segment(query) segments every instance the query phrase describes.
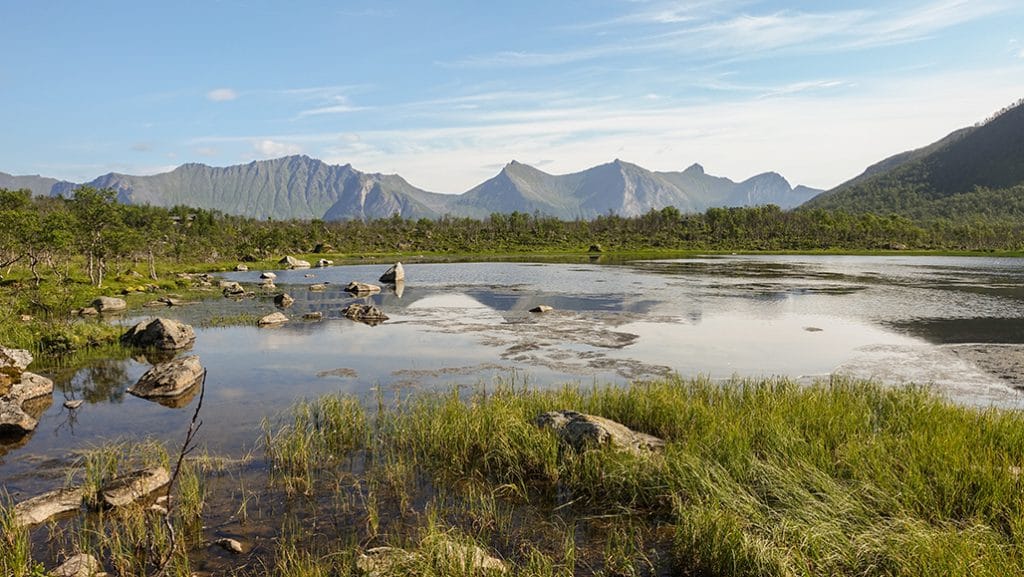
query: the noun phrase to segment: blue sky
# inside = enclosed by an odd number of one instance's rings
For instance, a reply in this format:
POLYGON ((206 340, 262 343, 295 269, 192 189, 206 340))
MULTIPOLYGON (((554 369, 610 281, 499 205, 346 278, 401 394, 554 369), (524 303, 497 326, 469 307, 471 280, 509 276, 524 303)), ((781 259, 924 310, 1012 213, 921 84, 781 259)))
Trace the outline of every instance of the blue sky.
POLYGON ((190 161, 222 166, 298 153, 372 172, 399 173, 416 186, 440 192, 464 192, 514 159, 560 175, 619 158, 656 170, 681 170, 698 161, 710 173, 738 179, 775 169, 793 182, 827 189, 885 156, 930 143, 956 128, 974 123, 1024 95, 1024 3, 1017 0, 892 0, 875 2, 716 0, 579 0, 496 2, 443 1, 261 2, 246 0, 161 2, 0 0, 5 46, 0 53, 0 171, 86 181, 109 171, 151 175, 190 161))

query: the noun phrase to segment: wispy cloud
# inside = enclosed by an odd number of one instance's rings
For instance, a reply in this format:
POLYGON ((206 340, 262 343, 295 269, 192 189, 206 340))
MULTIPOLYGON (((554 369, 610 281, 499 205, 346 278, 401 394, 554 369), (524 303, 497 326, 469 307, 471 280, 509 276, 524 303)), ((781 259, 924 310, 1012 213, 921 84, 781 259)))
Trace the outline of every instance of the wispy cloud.
POLYGON ((238 93, 234 90, 230 88, 220 88, 209 91, 206 95, 207 99, 214 102, 221 102, 234 100, 238 98, 238 93))
POLYGON ((635 2, 636 9, 614 19, 577 26, 574 30, 579 33, 591 28, 608 28, 609 34, 579 35, 573 48, 555 51, 506 51, 463 58, 443 65, 469 67, 537 67, 561 65, 632 53, 644 53, 703 60, 722 58, 758 59, 769 57, 780 51, 816 53, 841 52, 920 41, 946 29, 1011 9, 1012 5, 1006 0, 935 0, 896 7, 810 11, 788 10, 758 10, 758 3, 721 0, 709 0, 702 2, 635 2))
POLYGON ((286 142, 269 139, 259 139, 252 142, 252 149, 263 158, 271 158, 297 154, 301 154, 303 150, 299 144, 292 142, 286 142))

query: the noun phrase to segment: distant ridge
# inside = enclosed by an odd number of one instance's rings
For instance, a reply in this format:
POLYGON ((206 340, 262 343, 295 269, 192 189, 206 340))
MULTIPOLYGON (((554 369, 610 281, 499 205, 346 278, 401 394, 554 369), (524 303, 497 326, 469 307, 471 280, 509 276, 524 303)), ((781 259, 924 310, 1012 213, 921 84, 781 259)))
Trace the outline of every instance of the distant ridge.
POLYGON ((894 213, 913 218, 945 217, 960 218, 970 215, 989 217, 1024 217, 1024 98, 985 122, 955 131, 938 141, 922 148, 894 155, 870 166, 860 175, 816 197, 806 204, 806 208, 840 209, 857 212, 894 213))
MULTIPOLYGON (((794 208, 821 191, 804 187, 793 188, 783 177, 770 171, 738 183, 723 177, 707 175, 697 163, 681 172, 656 172, 619 160, 567 175, 552 175, 513 160, 494 177, 460 195, 430 192, 417 188, 399 176, 360 172, 349 165, 331 165, 304 155, 298 155, 225 167, 213 167, 196 163, 185 164, 169 172, 150 176, 136 176, 114 173, 105 174, 85 184, 117 191, 120 202, 161 206, 187 205, 257 218, 346 220, 385 218, 396 214, 404 218, 435 218, 446 215, 483 218, 493 213, 538 213, 565 219, 588 218, 610 214, 634 216, 673 205, 683 212, 701 212, 711 207, 775 204, 783 208, 794 208)), ((0 188, 30 188, 35 194, 68 195, 77 185, 39 177, 13 177, 0 173, 0 188)))

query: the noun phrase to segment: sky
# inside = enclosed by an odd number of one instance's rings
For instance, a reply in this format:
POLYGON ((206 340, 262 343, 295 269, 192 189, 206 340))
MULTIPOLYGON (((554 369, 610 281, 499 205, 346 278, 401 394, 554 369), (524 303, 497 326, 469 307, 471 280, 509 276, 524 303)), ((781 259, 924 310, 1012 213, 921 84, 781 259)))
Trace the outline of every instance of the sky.
POLYGON ((829 189, 886 156, 929 144, 956 129, 980 121, 1024 96, 1024 2, 1017 0, 746 1, 742 0, 519 0, 504 3, 457 0, 290 1, 218 0, 163 2, 131 0, 0 0, 4 47, 0 52, 0 171, 18 175, 34 173, 83 183, 105 173, 155 174, 192 161, 220 167, 299 153, 367 172, 399 173, 415 186, 437 192, 462 193, 516 160, 556 175, 578 171, 619 158, 652 170, 675 171, 700 162, 708 173, 740 180, 765 171, 778 171, 792 183, 829 189))

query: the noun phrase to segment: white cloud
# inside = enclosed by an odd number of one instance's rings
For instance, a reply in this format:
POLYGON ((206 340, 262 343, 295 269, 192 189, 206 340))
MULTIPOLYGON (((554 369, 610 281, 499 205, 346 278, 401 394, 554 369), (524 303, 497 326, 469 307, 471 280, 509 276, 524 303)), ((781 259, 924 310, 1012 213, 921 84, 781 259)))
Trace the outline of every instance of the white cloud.
POLYGON ((195 153, 201 156, 208 157, 214 157, 219 155, 219 150, 213 147, 199 147, 195 149, 195 153))
POLYGON ((228 88, 220 88, 209 91, 206 95, 207 99, 211 101, 217 102, 230 101, 238 98, 238 94, 235 90, 228 88))
POLYGON ((300 154, 304 151, 300 145, 292 142, 283 142, 270 139, 260 139, 252 143, 253 150, 264 158, 271 158, 300 154))

